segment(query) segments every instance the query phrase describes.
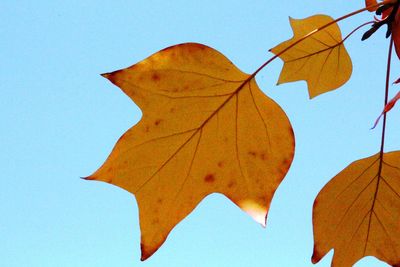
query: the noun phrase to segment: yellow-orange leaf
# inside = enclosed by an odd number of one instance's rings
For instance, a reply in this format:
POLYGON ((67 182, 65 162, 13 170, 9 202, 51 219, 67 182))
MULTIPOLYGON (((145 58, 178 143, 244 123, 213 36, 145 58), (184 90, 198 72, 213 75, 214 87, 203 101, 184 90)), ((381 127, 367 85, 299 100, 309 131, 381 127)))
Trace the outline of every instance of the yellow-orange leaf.
POLYGON ((300 41, 305 36, 334 20, 330 17, 325 15, 317 15, 302 19, 294 19, 290 18, 290 23, 294 33, 293 38, 280 44, 270 50, 285 62, 279 78, 278 84, 303 80, 307 82, 309 94, 310 98, 335 89, 343 85, 350 78, 352 71, 352 65, 351 60, 344 46, 340 30, 337 24, 333 24, 315 33, 300 41), (288 49, 290 45, 294 45, 292 48, 288 49))
POLYGON ((360 259, 366 256, 374 256, 392 266, 400 267, 400 150, 380 155, 379 153, 371 157, 362 159, 354 162, 337 175, 322 189, 314 203, 313 215, 314 233, 314 252, 312 260, 315 264, 330 250, 334 248, 333 267, 350 267, 360 259))
POLYGON ((88 178, 115 184, 135 194, 138 203, 141 232, 142 259, 148 258, 160 247, 173 227, 189 214, 204 197, 214 192, 222 193, 250 215, 258 222, 264 225, 270 202, 277 187, 287 172, 292 161, 294 150, 294 139, 292 129, 287 117, 280 107, 272 100, 264 95, 258 87, 253 77, 240 71, 225 57, 217 51, 201 44, 187 43, 167 48, 128 68, 103 75, 122 89, 143 110, 143 117, 140 122, 125 133, 117 143, 109 157, 100 169, 88 178))

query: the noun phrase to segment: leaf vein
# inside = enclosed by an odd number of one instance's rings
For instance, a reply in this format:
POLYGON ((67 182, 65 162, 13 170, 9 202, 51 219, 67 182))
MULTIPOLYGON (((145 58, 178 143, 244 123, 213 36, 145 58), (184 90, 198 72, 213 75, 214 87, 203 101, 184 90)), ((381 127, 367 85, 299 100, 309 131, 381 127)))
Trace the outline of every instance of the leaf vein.
POLYGON ((263 123, 265 129, 266 137, 267 138, 270 150, 271 150, 271 142, 268 129, 267 124, 265 121, 263 116, 262 116, 258 106, 255 101, 255 99, 252 90, 251 83, 249 83, 249 89, 252 100, 253 103, 255 107, 257 112, 263 123))
POLYGON ((335 228, 335 232, 337 232, 337 231, 344 221, 345 218, 350 210, 354 205, 361 195, 362 193, 366 191, 366 190, 378 176, 376 174, 376 176, 372 178, 370 182, 360 191, 352 202, 347 208, 345 212, 341 218, 339 222, 335 228))

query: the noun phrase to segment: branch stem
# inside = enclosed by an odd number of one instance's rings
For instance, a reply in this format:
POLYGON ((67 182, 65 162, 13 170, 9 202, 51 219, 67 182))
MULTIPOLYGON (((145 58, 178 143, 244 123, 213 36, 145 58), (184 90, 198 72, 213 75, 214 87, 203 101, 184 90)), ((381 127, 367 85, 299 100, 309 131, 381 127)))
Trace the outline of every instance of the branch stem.
MULTIPOLYGON (((364 249, 364 255, 366 255, 367 247, 369 240, 370 228, 371 230, 372 215, 374 212, 375 203, 376 203, 378 195, 380 183, 382 176, 383 161, 384 149, 385 140, 386 120, 386 113, 384 113, 382 132, 380 152, 379 155, 379 164, 378 168, 377 181, 375 189, 373 201, 370 210, 370 214, 369 218, 367 235, 365 244, 364 249)), ((391 61, 393 46, 393 39, 391 36, 388 53, 387 66, 385 84, 385 91, 384 106, 386 106, 388 99, 389 84, 390 78, 391 61)))
MULTIPOLYGON (((391 38, 389 48, 387 63, 386 77, 385 84, 384 109, 385 108, 388 102, 388 98, 390 81, 390 80, 391 60, 393 47, 393 42, 394 44, 393 38, 391 38)), ((385 142, 386 122, 387 116, 386 111, 385 113, 384 111, 383 118, 383 122, 381 140, 380 154, 381 162, 383 159, 384 148, 385 142)))
POLYGON ((375 21, 369 21, 367 22, 362 24, 354 29, 344 38, 343 39, 341 42, 342 43, 344 43, 350 36, 363 27, 367 25, 375 23, 375 21))

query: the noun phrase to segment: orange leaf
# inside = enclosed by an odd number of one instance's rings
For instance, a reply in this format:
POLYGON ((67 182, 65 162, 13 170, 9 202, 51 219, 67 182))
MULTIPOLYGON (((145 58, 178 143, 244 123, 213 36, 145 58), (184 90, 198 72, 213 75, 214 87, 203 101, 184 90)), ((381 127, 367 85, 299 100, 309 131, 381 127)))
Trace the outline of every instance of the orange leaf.
POLYGON ((87 179, 103 181, 114 184, 127 190, 135 195, 138 202, 141 232, 142 261, 151 256, 163 243, 174 226, 187 216, 205 196, 215 192, 222 193, 255 219, 260 224, 264 225, 271 200, 276 189, 286 174, 292 161, 294 150, 294 138, 290 122, 281 108, 272 100, 264 95, 258 87, 253 77, 240 71, 229 60, 216 50, 200 44, 188 43, 167 48, 128 68, 103 75, 122 89, 143 110, 143 117, 140 122, 129 130, 121 137, 103 166, 87 179))
POLYGON ((337 24, 332 25, 319 31, 300 42, 290 49, 282 53, 287 48, 297 42, 311 32, 333 21, 331 17, 324 15, 317 15, 304 19, 295 19, 289 18, 294 34, 293 38, 280 44, 270 51, 279 56, 284 62, 283 68, 279 78, 278 84, 302 80, 306 81, 308 85, 309 95, 312 98, 318 95, 335 89, 343 85, 350 78, 352 71, 352 65, 351 60, 343 44, 340 30, 337 24))
POLYGON ((323 257, 333 248, 334 252, 332 267, 349 267, 365 256, 374 256, 392 266, 400 267, 400 151, 381 154, 379 153, 371 157, 355 161, 338 174, 321 190, 315 201, 313 211, 314 237, 315 244, 312 259, 313 263, 317 263, 323 257))

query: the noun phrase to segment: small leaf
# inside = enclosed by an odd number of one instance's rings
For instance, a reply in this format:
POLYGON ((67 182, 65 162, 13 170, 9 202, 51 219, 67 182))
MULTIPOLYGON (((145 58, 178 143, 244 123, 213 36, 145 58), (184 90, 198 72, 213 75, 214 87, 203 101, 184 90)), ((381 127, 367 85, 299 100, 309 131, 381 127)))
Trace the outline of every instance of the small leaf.
POLYGON ((253 77, 242 72, 220 53, 212 48, 200 44, 188 43, 167 48, 128 68, 103 75, 122 89, 143 110, 143 117, 139 123, 127 131, 119 140, 103 166, 87 179, 103 181, 119 186, 134 194, 138 202, 141 232, 142 260, 148 258, 162 245, 170 231, 193 210, 204 197, 215 192, 224 194, 259 223, 264 225, 271 200, 276 189, 286 174, 293 159, 294 147, 294 137, 290 123, 284 111, 272 100, 264 95, 258 87, 253 77))
POLYGON ((383 115, 391 110, 399 99, 400 99, 400 90, 387 104, 382 112, 376 120, 373 127, 370 129, 374 129, 377 125, 380 119, 383 115))
POLYGON ((319 193, 314 203, 313 214, 314 236, 314 252, 312 258, 312 263, 318 263, 333 247, 334 253, 332 267, 350 267, 365 256, 374 256, 392 266, 400 267, 400 151, 381 154, 379 153, 371 157, 355 161, 334 177, 319 193))
POLYGON ((277 55, 285 62, 279 78, 278 84, 303 80, 307 81, 310 99, 318 95, 335 89, 343 85, 350 78, 352 71, 352 65, 351 60, 343 44, 340 30, 337 24, 333 24, 329 27, 325 28, 310 36, 282 54, 279 54, 291 45, 292 45, 311 32, 333 21, 331 17, 324 15, 317 15, 304 19, 295 19, 289 18, 294 34, 293 38, 278 45, 270 50, 277 55))

